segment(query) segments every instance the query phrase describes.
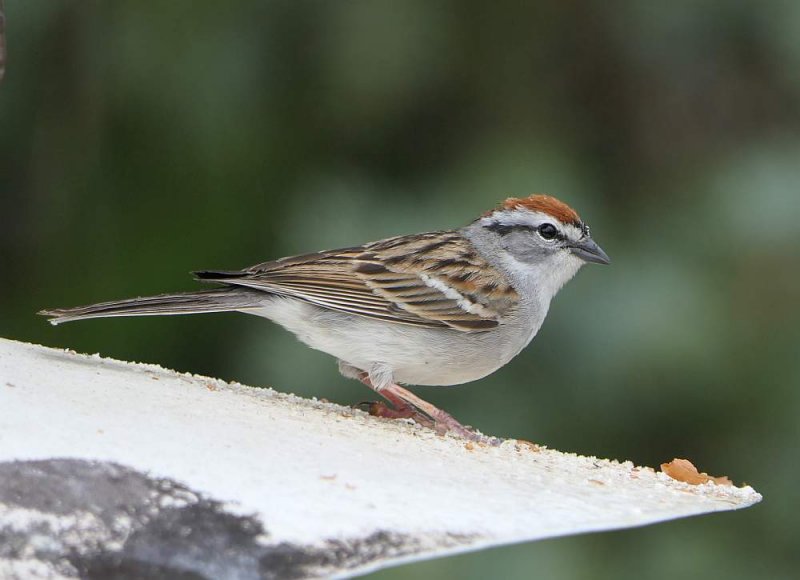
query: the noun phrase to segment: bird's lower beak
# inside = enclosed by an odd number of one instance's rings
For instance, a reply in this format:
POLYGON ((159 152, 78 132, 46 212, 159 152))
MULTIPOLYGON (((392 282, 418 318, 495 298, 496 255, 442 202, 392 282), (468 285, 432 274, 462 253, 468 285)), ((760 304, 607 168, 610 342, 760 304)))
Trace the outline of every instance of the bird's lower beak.
POLYGON ((587 238, 576 243, 569 248, 572 253, 586 262, 602 264, 610 264, 610 259, 600 246, 590 238, 587 238))

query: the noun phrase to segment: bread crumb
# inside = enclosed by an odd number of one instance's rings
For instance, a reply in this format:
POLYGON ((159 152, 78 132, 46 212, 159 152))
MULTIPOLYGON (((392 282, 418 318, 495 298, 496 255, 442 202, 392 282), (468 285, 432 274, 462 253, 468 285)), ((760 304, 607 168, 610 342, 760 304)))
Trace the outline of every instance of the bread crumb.
POLYGON ((695 466, 690 461, 685 459, 675 458, 671 462, 661 464, 661 471, 673 479, 693 485, 697 485, 711 482, 718 485, 732 486, 731 480, 725 476, 716 477, 710 476, 706 473, 699 472, 695 466))

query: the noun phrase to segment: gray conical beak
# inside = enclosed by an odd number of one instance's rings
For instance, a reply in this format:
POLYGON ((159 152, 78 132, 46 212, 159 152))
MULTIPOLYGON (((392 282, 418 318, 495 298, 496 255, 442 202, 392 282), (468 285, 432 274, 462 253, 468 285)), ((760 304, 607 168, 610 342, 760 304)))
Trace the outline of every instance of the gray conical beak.
POLYGON ((586 262, 602 264, 610 264, 610 259, 606 253, 591 238, 587 237, 571 245, 570 250, 572 253, 586 262))

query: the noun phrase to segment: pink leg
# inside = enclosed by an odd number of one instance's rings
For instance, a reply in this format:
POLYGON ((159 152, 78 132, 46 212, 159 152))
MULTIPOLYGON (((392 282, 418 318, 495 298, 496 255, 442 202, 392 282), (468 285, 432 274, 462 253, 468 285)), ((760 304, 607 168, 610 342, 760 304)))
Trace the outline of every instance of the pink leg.
POLYGON ((392 403, 395 408, 391 409, 382 403, 371 403, 369 410, 370 414, 392 418, 412 418, 421 424, 434 429, 440 435, 450 432, 472 441, 488 443, 495 445, 501 443, 497 439, 484 436, 476 433, 464 426, 449 414, 418 397, 408 390, 396 384, 391 384, 379 390, 375 389, 366 372, 358 377, 360 381, 371 388, 392 403))
POLYGON ((392 393, 376 389, 369 378, 367 372, 362 372, 357 376, 358 380, 382 396, 391 403, 391 407, 381 402, 373 402, 367 403, 367 408, 369 413, 374 416, 396 419, 403 418, 415 418, 419 413, 414 407, 401 398, 396 396, 392 393))

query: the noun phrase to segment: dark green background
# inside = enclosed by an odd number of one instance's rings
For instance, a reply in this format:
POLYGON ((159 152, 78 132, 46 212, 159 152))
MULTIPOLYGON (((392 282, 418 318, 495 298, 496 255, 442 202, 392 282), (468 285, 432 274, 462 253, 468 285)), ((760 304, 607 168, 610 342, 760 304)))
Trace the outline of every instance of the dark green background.
POLYGON ((353 244, 404 233, 461 226, 508 195, 548 191, 576 206, 614 262, 611 267, 588 266, 559 294, 535 343, 503 370, 480 382, 453 389, 420 388, 419 393, 488 433, 526 438, 555 448, 654 465, 677 456, 690 458, 703 470, 753 484, 766 498, 753 509, 620 532, 568 538, 498 549, 381 572, 374 577, 549 578, 794 578, 799 565, 800 409, 800 3, 772 1, 574 2, 358 1, 189 2, 7 1, 8 63, 0 99, 0 335, 232 379, 349 404, 371 397, 363 387, 338 377, 333 359, 304 347, 278 326, 240 315, 104 320, 52 328, 34 314, 38 309, 195 288, 187 272, 197 268, 237 268, 284 255, 353 244))

